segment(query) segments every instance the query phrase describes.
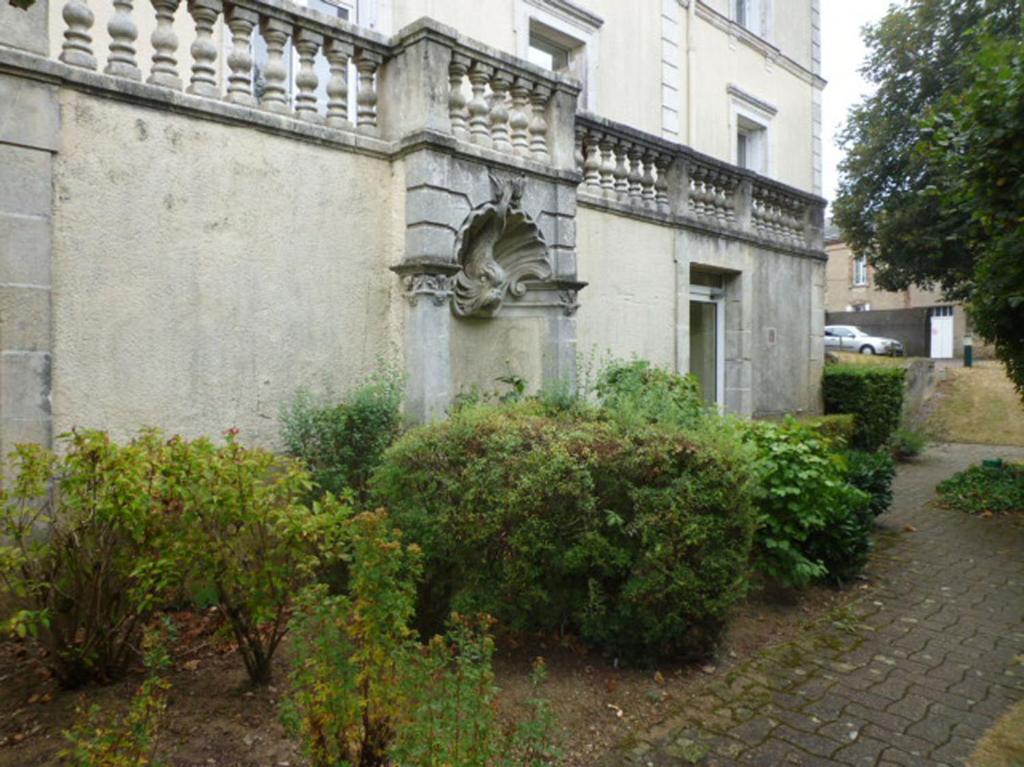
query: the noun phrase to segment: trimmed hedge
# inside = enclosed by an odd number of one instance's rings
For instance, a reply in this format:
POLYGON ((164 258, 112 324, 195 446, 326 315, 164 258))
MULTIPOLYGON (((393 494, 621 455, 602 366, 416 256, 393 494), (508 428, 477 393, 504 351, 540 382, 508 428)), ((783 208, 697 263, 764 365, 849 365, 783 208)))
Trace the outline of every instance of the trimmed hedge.
POLYGON ((857 426, 856 417, 852 414, 843 413, 830 415, 806 417, 799 419, 799 423, 810 428, 819 436, 828 441, 830 445, 836 448, 841 448, 851 444, 856 433, 857 426))
POLYGON ((634 658, 707 653, 718 637, 730 608, 745 592, 754 521, 751 505, 750 467, 742 451, 699 444, 681 432, 653 425, 628 427, 603 419, 599 412, 551 417, 535 404, 465 408, 446 422, 422 427, 405 435, 387 453, 372 482, 374 501, 389 508, 396 526, 424 549, 425 577, 419 615, 434 629, 449 612, 489 612, 511 630, 576 630, 588 644, 634 658))
POLYGON ((900 424, 904 393, 905 370, 901 368, 854 364, 826 365, 823 381, 826 414, 853 414, 856 418, 856 430, 850 447, 861 450, 874 451, 887 445, 892 435, 900 424))

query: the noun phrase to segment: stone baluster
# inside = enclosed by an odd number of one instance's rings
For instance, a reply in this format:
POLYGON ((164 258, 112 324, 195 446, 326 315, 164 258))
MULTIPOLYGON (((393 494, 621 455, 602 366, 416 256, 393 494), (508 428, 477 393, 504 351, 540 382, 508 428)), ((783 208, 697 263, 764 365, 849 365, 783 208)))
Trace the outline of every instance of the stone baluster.
POLYGON ((511 89, 512 103, 512 110, 510 116, 510 123, 511 141, 515 154, 522 157, 530 156, 530 140, 529 131, 531 107, 529 102, 533 83, 523 78, 516 78, 511 89))
POLYGON ((586 156, 584 163, 584 176, 585 182, 594 192, 601 188, 601 169, 602 165, 601 158, 600 141, 601 137, 599 133, 588 131, 584 138, 584 144, 586 156))
POLYGON ((327 41, 324 50, 324 55, 328 62, 330 75, 326 88, 327 95, 326 122, 329 126, 348 129, 352 128, 352 123, 349 118, 348 87, 348 64, 354 53, 353 46, 348 42, 333 38, 327 41))
POLYGON ((600 173, 601 177, 600 185, 604 190, 614 192, 615 188, 615 148, 617 141, 614 137, 608 134, 601 135, 599 144, 601 152, 602 161, 600 173))
POLYGON ((232 49, 227 58, 229 70, 227 93, 224 98, 227 102, 253 107, 256 102, 252 92, 252 72, 253 60, 251 42, 252 32, 259 19, 258 14, 253 11, 236 6, 230 6, 227 15, 227 23, 232 35, 232 49))
POLYGON ((584 146, 584 140, 587 130, 578 124, 574 127, 574 161, 576 169, 583 174, 585 161, 584 146))
POLYGON ((141 80, 141 71, 137 65, 135 42, 138 36, 138 29, 133 17, 133 0, 113 0, 115 10, 108 23, 108 32, 111 39, 107 64, 104 73, 134 80, 141 80))
POLYGON ((643 169, 642 164, 643 152, 643 148, 637 145, 633 145, 628 148, 629 166, 629 195, 636 200, 642 199, 643 195, 643 169))
POLYGON ((465 140, 469 137, 467 117, 467 107, 468 101, 463 90, 463 84, 470 67, 470 60, 465 56, 458 54, 453 54, 449 69, 449 114, 452 133, 458 140, 465 140))
POLYGON ((654 172, 655 167, 654 163, 657 155, 653 150, 646 150, 643 155, 644 167, 644 172, 642 184, 643 188, 642 197, 645 202, 656 202, 656 191, 655 187, 656 183, 654 172))
POLYGON ((715 216, 718 223, 723 226, 729 225, 728 212, 728 201, 726 187, 728 181, 727 177, 724 173, 718 172, 715 177, 715 186, 714 190, 715 198, 715 216))
POLYGON ((153 50, 151 73, 147 79, 148 83, 178 90, 183 86, 177 70, 177 57, 178 39, 173 27, 175 13, 181 0, 151 0, 156 14, 156 27, 150 39, 153 50))
POLYGON ((472 97, 468 105, 470 138, 473 142, 488 147, 491 143, 489 127, 489 113, 490 109, 485 95, 487 86, 493 74, 493 68, 476 61, 468 72, 472 90, 472 97))
POLYGON ((288 72, 284 57, 285 46, 292 31, 291 24, 276 18, 264 17, 261 26, 262 35, 265 40, 268 54, 264 73, 265 83, 260 105, 265 110, 286 115, 291 112, 287 90, 287 80, 288 72))
POLYGON ((704 214, 704 182, 705 170, 698 166, 691 166, 690 171, 690 184, 689 205, 691 212, 696 216, 701 218, 704 214))
POLYGON ((504 72, 497 72, 491 81, 492 98, 490 112, 490 132, 493 148, 498 151, 505 152, 511 152, 513 148, 510 135, 510 113, 508 107, 509 94, 514 79, 511 74, 504 72))
POLYGON ((545 163, 550 162, 547 140, 548 125, 545 114, 546 109, 551 93, 550 88, 542 84, 536 84, 531 93, 531 102, 533 115, 529 126, 530 140, 530 152, 533 159, 545 163))
POLYGON ((655 164, 657 175, 655 186, 656 200, 658 206, 666 211, 669 209, 669 188, 668 173, 671 163, 671 159, 670 155, 660 154, 656 156, 655 164))
POLYGON ((295 98, 295 106, 296 116, 305 121, 317 123, 324 121, 317 109, 317 98, 316 91, 319 84, 319 79, 315 70, 315 59, 317 53, 323 45, 323 35, 304 29, 300 29, 295 36, 295 46, 299 59, 299 71, 295 80, 298 91, 295 98))
POLYGON ((97 62, 92 49, 92 38, 91 31, 95 18, 93 13, 84 0, 68 0, 62 10, 62 16, 66 25, 61 53, 58 59, 67 64, 93 70, 97 68, 97 62))
POLYGON ((218 49, 213 40, 213 27, 223 9, 221 0, 189 0, 188 10, 194 21, 196 37, 190 48, 193 63, 190 84, 187 89, 188 93, 210 97, 219 97, 215 65, 218 49))
POLYGON ((629 141, 620 140, 617 145, 615 155, 616 162, 614 170, 614 188, 620 200, 627 201, 629 197, 630 184, 629 177, 629 171, 627 163, 628 152, 631 145, 629 141))
POLYGON ((739 179, 730 177, 726 183, 725 192, 725 214, 726 220, 730 226, 735 226, 738 220, 737 215, 737 192, 739 185, 739 179))
POLYGON ((378 96, 376 88, 376 74, 382 62, 382 57, 378 54, 365 50, 358 50, 356 58, 356 66, 358 79, 357 100, 357 129, 365 133, 375 133, 377 129, 377 110, 378 96))

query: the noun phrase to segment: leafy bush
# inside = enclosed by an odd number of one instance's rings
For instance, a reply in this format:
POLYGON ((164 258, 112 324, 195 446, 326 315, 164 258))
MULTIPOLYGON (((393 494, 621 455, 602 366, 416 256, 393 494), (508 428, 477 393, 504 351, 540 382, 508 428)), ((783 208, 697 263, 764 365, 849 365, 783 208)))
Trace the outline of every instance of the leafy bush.
POLYGON ((594 388, 600 404, 618 419, 628 423, 645 424, 657 424, 685 429, 697 426, 710 412, 696 379, 692 376, 682 376, 651 366, 647 361, 611 362, 600 371, 594 388))
POLYGON ((297 462, 280 458, 269 452, 240 446, 233 431, 228 433, 225 446, 218 447, 203 439, 190 443, 172 439, 175 471, 202 479, 190 486, 191 495, 184 500, 175 547, 182 571, 188 572, 199 596, 216 605, 229 623, 251 680, 258 685, 270 681, 272 657, 287 630, 289 605, 293 595, 316 578, 318 570, 333 559, 341 522, 349 513, 330 495, 309 506, 303 502, 312 487, 309 476, 297 462))
POLYGON ((861 450, 874 451, 884 447, 900 424, 903 402, 905 372, 904 368, 856 364, 840 364, 826 367, 823 380, 826 413, 850 413, 856 416, 857 427, 850 447, 861 450))
POLYGON ((843 555, 848 551, 852 560, 859 560, 861 549, 866 554, 870 539, 870 526, 865 525, 862 516, 868 504, 867 495, 845 483, 843 460, 830 450, 827 442, 813 429, 791 419, 781 424, 760 422, 750 424, 748 438, 757 448, 757 528, 754 557, 755 567, 788 588, 801 588, 818 579, 847 577, 851 567, 843 555))
POLYGON ((847 462, 847 483, 867 493, 870 497, 869 511, 875 518, 889 509, 893 499, 892 485, 896 471, 895 461, 889 453, 884 451, 871 452, 859 451, 849 451, 844 454, 847 462))
POLYGON ((130 702, 127 712, 121 718, 108 716, 97 706, 79 710, 77 723, 63 735, 69 744, 61 753, 62 763, 78 767, 149 767, 154 764, 153 759, 156 748, 159 723, 167 704, 166 697, 170 684, 164 679, 154 677, 146 680, 130 702))
POLYGON ((47 650, 47 661, 61 685, 70 689, 90 681, 109 682, 120 676, 130 664, 139 660, 140 633, 145 621, 176 577, 169 555, 171 532, 168 522, 178 491, 179 478, 162 470, 168 449, 155 432, 146 432, 127 445, 115 445, 104 432, 85 431, 63 435, 64 455, 60 458, 37 446, 22 445, 12 454, 14 474, 9 486, 0 485, 0 578, 13 598, 15 612, 7 625, 18 634, 36 636, 47 650))
POLYGON ((288 454, 304 461, 311 473, 319 493, 341 494, 349 488, 363 499, 369 478, 384 452, 399 434, 401 427, 401 379, 392 372, 375 375, 336 404, 327 404, 318 401, 306 391, 300 391, 281 413, 282 435, 288 454))
POLYGON ((351 521, 351 590, 347 596, 330 596, 323 585, 309 588, 300 600, 293 643, 291 697, 283 706, 282 717, 289 729, 299 736, 312 767, 403 764, 442 767, 449 765, 477 765, 481 767, 541 766, 551 764, 550 721, 542 704, 534 717, 506 734, 495 720, 494 702, 497 691, 491 666, 494 646, 488 633, 490 619, 468 620, 455 615, 448 635, 420 645, 407 625, 414 611, 415 582, 420 560, 418 548, 401 544, 400 534, 389 529, 384 513, 361 514, 351 521))
POLYGON ((835 414, 829 415, 809 417, 800 419, 800 423, 814 430, 818 435, 822 437, 834 448, 842 448, 849 445, 853 442, 857 427, 856 418, 853 414, 835 414))
POLYGON ((996 466, 981 465, 972 467, 951 477, 938 485, 938 492, 943 503, 949 507, 971 514, 997 514, 1017 512, 1024 512, 1024 465, 1004 464, 996 466))
POLYGON ((897 461, 906 461, 921 455, 924 451, 928 443, 928 436, 920 430, 909 426, 902 426, 893 432, 890 442, 890 450, 897 461))
POLYGON ((743 594, 753 521, 748 483, 749 466, 738 452, 697 443, 679 431, 651 425, 629 427, 601 420, 597 411, 551 417, 536 402, 517 406, 465 408, 446 421, 406 433, 387 454, 373 481, 374 500, 390 509, 398 526, 424 548, 426 575, 419 614, 434 626, 450 611, 493 614, 511 629, 576 629, 589 643, 632 656, 706 651, 719 633, 729 608, 743 594))

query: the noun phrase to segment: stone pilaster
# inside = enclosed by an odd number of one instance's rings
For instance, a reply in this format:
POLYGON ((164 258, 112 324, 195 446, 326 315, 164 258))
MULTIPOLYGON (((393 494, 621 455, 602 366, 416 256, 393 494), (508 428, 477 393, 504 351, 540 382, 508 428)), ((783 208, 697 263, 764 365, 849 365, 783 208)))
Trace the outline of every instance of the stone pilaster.
MULTIPOLYGON (((56 87, 38 82, 0 74, 0 104, 8 105, 5 119, 0 122, 0 453, 6 454, 18 443, 27 442, 52 445, 51 409, 51 340, 52 164, 59 145, 60 115, 56 87)), ((39 0, 28 13, 5 4, 0 10, 0 42, 36 52, 48 52, 46 25, 47 0, 39 0), (9 31, 16 36, 7 40, 9 31)))

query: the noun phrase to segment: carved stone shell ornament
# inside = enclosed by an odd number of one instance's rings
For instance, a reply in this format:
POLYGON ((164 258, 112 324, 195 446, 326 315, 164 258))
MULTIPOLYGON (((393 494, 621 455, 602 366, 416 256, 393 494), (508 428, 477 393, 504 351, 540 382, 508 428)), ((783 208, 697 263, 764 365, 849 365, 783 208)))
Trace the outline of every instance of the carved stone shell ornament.
POLYGON ((509 293, 520 298, 526 293, 526 281, 550 279, 552 271, 543 237, 535 222, 520 208, 525 182, 524 176, 503 180, 491 173, 490 177, 495 199, 476 208, 468 216, 456 241, 456 257, 461 268, 454 278, 452 309, 458 317, 493 317, 500 309, 509 293))

